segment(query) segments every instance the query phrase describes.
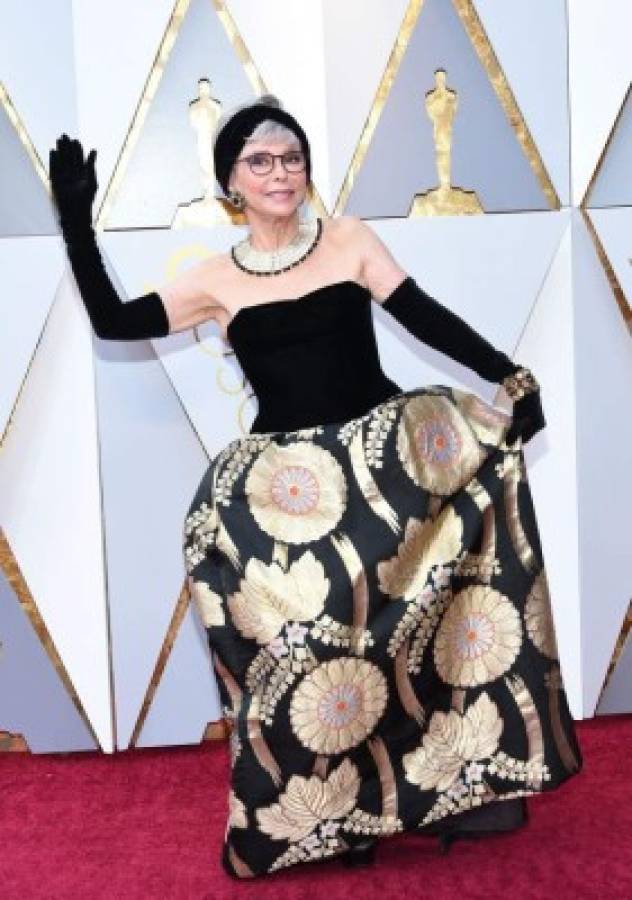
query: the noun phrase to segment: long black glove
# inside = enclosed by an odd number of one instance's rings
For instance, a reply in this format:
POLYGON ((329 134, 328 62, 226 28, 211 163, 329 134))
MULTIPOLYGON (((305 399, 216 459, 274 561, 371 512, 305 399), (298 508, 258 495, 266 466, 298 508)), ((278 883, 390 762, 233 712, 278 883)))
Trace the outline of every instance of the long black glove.
MULTIPOLYGON (((413 335, 428 345, 467 366, 488 381, 500 383, 523 368, 512 361, 508 356, 497 349, 463 320, 420 288, 412 276, 407 276, 381 305, 413 335)), ((506 436, 507 443, 514 443, 519 435, 525 443, 546 424, 540 401, 540 392, 537 388, 513 402, 513 419, 506 436)))
POLYGON ((91 150, 85 161, 82 147, 79 141, 70 139, 64 133, 57 141, 56 149, 50 149, 49 162, 51 188, 59 215, 59 220, 68 255, 77 285, 96 334, 105 339, 135 340, 166 336, 170 329, 168 317, 160 295, 155 291, 125 302, 119 297, 103 265, 92 223, 92 206, 98 187, 95 170, 96 149, 91 150))

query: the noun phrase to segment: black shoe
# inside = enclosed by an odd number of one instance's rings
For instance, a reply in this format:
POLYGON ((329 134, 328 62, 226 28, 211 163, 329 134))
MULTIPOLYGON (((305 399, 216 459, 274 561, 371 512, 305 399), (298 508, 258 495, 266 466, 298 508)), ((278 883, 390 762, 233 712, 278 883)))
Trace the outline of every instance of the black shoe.
POLYGON ((344 853, 342 860, 345 866, 350 867, 362 867, 371 865, 375 862, 376 848, 377 840, 370 840, 351 847, 344 853))
POLYGON ((519 798, 474 808, 454 817, 454 821, 449 823, 444 821, 434 823, 425 829, 426 833, 438 835, 440 852, 444 854, 448 853, 453 843, 458 840, 475 840, 510 833, 524 826, 528 820, 528 811, 526 802, 524 798, 519 798))

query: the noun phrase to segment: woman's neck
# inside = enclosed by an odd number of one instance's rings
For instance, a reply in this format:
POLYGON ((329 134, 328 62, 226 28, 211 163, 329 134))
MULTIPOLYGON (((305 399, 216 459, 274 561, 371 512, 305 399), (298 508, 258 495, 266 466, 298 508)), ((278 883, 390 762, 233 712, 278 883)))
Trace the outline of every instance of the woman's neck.
POLYGON ((288 245, 296 236, 299 230, 299 220, 298 211, 287 217, 262 218, 258 217, 249 220, 249 243, 252 248, 259 251, 274 251, 288 245))

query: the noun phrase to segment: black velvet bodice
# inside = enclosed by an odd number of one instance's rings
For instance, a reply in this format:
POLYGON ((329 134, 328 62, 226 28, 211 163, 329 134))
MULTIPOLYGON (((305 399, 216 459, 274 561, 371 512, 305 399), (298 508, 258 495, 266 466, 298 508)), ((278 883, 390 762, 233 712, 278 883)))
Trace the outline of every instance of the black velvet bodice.
POLYGON ((240 309, 227 326, 227 335, 242 369, 258 401, 259 409, 250 429, 251 433, 292 430, 315 425, 344 421, 364 414, 373 406, 401 391, 400 387, 385 375, 381 367, 373 324, 371 293, 357 282, 346 280, 327 285, 294 299, 265 302, 240 309))

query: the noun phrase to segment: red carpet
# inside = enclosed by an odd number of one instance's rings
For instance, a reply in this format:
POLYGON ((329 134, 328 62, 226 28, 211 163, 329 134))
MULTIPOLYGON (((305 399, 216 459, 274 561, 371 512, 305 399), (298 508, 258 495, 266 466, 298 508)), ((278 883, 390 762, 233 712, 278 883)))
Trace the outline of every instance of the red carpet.
POLYGON ((447 856, 439 856, 435 838, 401 834, 381 841, 375 867, 348 872, 339 860, 304 865, 252 882, 236 882, 223 873, 219 861, 225 819, 228 749, 224 743, 192 748, 136 751, 109 756, 93 754, 39 756, 17 753, 0 754, 0 894, 4 900, 94 900, 109 898, 156 900, 218 898, 296 898, 337 900, 355 893, 357 898, 433 898, 518 898, 522 900, 584 900, 632 897, 632 716, 595 718, 577 726, 586 764, 582 773, 550 795, 529 800, 530 822, 519 833, 454 845, 447 856))

